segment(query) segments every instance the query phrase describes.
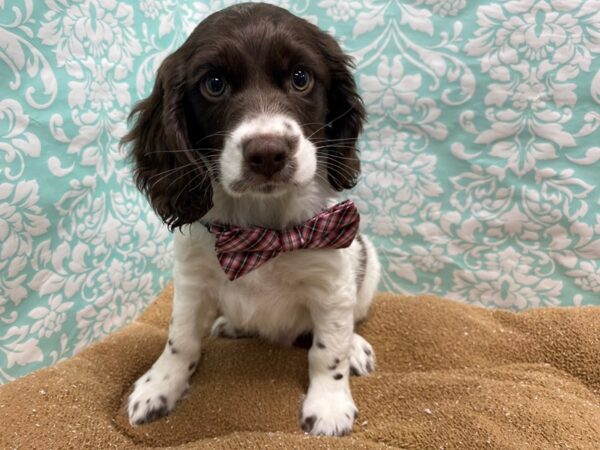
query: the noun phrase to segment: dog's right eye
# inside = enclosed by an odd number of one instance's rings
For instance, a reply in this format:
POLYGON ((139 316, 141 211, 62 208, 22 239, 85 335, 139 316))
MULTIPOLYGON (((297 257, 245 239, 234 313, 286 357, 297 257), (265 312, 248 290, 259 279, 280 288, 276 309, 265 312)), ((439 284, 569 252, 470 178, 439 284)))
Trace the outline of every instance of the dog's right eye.
POLYGON ((218 97, 222 95, 225 91, 226 83, 222 76, 216 75, 212 75, 207 77, 204 81, 204 87, 207 94, 213 97, 218 97))
POLYGON ((310 75, 307 71, 302 68, 296 68, 292 73, 291 79, 291 83, 294 89, 298 91, 303 91, 307 90, 310 85, 311 81, 310 75))

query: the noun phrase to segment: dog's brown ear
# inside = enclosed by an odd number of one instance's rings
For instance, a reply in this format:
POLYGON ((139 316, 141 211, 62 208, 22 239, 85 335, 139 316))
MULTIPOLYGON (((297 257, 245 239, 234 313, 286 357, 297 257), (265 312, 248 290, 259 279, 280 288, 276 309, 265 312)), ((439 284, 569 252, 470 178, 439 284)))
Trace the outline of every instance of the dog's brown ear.
POLYGON ((339 191, 354 187, 360 174, 360 161, 356 141, 362 129, 366 116, 362 100, 357 91, 356 84, 352 75, 353 64, 351 58, 344 53, 336 41, 326 33, 322 32, 320 43, 322 53, 326 60, 330 73, 331 83, 328 93, 327 136, 329 140, 327 159, 328 179, 333 188, 339 191))
POLYGON ((138 187, 148 198, 153 208, 171 230, 196 221, 206 214, 212 206, 212 190, 209 176, 204 164, 192 149, 188 135, 183 104, 183 98, 185 94, 185 71, 176 53, 167 58, 159 69, 152 93, 134 107, 129 117, 135 120, 132 130, 122 139, 122 143, 131 143, 130 156, 134 164, 134 179, 138 187))

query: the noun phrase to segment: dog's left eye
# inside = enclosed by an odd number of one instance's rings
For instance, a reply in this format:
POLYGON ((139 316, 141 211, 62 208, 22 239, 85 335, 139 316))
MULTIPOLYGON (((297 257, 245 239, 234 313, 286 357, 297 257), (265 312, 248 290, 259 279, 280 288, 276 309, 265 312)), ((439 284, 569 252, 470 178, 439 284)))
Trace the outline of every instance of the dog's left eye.
POLYGON ((291 83, 294 88, 299 91, 305 91, 309 87, 311 79, 310 74, 305 70, 301 68, 297 68, 292 72, 291 83))
POLYGON ((222 95, 225 91, 226 87, 226 83, 223 77, 217 75, 213 75, 208 77, 204 81, 204 86, 206 91, 210 96, 214 97, 218 97, 222 95))

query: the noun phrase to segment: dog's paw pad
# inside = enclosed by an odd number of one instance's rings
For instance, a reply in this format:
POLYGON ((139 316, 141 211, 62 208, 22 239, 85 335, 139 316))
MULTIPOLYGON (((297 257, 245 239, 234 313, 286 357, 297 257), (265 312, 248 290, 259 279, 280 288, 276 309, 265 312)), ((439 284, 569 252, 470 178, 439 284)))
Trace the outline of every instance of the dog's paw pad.
POLYGON ((371 345, 363 338, 357 334, 354 334, 352 342, 350 357, 350 375, 359 376, 367 375, 375 370, 375 354, 371 345))

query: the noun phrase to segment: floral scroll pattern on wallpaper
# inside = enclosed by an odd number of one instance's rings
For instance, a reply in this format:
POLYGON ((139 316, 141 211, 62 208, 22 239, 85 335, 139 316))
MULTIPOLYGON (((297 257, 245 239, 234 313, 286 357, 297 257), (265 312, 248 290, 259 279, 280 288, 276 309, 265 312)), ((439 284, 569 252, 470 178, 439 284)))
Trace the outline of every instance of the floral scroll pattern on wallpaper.
MULTIPOLYGON (((352 194, 363 214, 363 226, 379 246, 385 272, 380 289, 414 293, 429 292, 480 305, 521 309, 540 306, 600 304, 600 143, 600 0, 510 1, 424 0, 285 0, 273 2, 329 30, 356 59, 356 78, 369 112, 369 123, 362 138, 363 173, 359 187, 352 194)), ((157 66, 209 14, 236 1, 148 0, 0 0, 0 383, 69 356, 133 319, 165 284, 170 276, 170 237, 133 186, 124 150, 118 147, 131 105, 149 92, 157 66)))

